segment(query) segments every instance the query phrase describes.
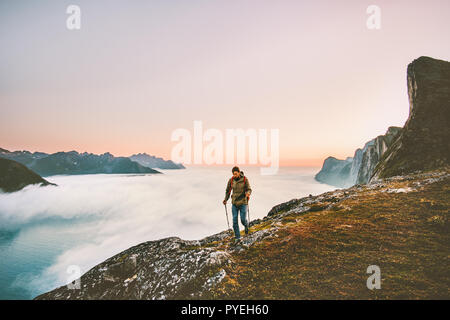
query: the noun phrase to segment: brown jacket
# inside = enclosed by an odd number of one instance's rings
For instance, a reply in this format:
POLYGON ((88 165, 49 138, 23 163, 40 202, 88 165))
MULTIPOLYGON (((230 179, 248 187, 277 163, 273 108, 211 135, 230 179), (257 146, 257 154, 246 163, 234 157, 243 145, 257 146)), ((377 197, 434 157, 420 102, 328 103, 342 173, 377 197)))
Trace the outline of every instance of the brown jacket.
POLYGON ((233 177, 228 181, 225 193, 225 199, 223 200, 228 200, 230 196, 231 190, 234 190, 231 196, 232 200, 232 204, 234 204, 237 206, 244 204, 248 204, 247 196, 245 195, 250 195, 252 191, 247 177, 245 177, 245 185, 244 182, 244 175, 241 173, 240 177, 237 180, 233 177))

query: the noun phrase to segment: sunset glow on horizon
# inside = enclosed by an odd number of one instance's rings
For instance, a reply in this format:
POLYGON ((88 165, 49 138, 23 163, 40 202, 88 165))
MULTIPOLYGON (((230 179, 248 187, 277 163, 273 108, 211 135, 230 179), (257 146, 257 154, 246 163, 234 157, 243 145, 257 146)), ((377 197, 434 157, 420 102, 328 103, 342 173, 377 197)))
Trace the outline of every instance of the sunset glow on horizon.
POLYGON ((110 1, 107 6, 98 2, 81 0, 74 3, 81 8, 81 30, 68 30, 66 25, 68 1, 23 1, 0 3, 0 147, 11 151, 22 150, 46 152, 73 151, 122 156, 144 153, 170 160, 174 142, 170 141, 172 132, 180 127, 192 132, 194 120, 202 120, 205 129, 213 128, 223 132, 228 129, 279 129, 280 166, 320 166, 328 155, 345 160, 368 141, 386 132, 389 126, 404 126, 409 110, 406 77, 406 66, 420 55, 450 61, 450 42, 442 38, 442 33, 450 28, 450 1, 376 1, 381 10, 381 29, 372 31, 366 27, 368 1, 238 1, 110 1))

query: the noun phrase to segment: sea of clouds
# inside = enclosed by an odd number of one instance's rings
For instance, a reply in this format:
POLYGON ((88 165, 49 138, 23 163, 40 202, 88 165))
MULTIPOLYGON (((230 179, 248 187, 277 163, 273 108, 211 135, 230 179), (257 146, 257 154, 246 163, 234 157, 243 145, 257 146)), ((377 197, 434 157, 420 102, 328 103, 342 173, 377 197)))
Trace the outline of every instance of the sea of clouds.
MULTIPOLYGON (((175 236, 185 239, 198 239, 225 230, 227 226, 223 201, 227 182, 231 175, 231 167, 189 167, 184 170, 160 170, 165 174, 135 175, 109 175, 105 174, 70 176, 53 176, 46 179, 58 185, 45 187, 29 186, 18 192, 7 194, 0 193, 0 229, 18 232, 25 229, 32 230, 33 226, 40 227, 57 223, 62 226, 59 232, 41 232, 27 240, 39 251, 40 237, 52 237, 50 241, 57 241, 63 237, 74 238, 73 245, 67 245, 67 240, 63 251, 55 256, 51 266, 39 272, 17 277, 14 281, 13 286, 33 288, 33 292, 43 292, 67 283, 69 277, 67 270, 70 265, 77 265, 83 273, 97 264, 127 248, 142 242, 175 236)), ((274 205, 293 199, 321 193, 335 188, 317 182, 312 178, 319 168, 280 168, 278 174, 266 176, 261 175, 258 167, 243 168, 253 190, 249 206, 251 220, 264 217, 274 205)), ((231 199, 227 204, 229 220, 231 224, 231 199)))

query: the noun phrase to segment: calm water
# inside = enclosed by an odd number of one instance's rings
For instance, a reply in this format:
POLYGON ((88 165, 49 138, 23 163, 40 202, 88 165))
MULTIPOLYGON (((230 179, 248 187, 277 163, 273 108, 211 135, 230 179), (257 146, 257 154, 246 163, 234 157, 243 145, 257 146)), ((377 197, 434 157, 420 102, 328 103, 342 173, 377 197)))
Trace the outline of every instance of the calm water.
MULTIPOLYGON (((231 175, 230 168, 189 167, 185 170, 164 170, 164 175, 106 175, 56 176, 47 178, 52 182, 57 183, 58 187, 39 187, 30 186, 19 192, 11 194, 0 194, 0 299, 31 299, 37 295, 69 282, 68 266, 77 266, 82 273, 111 256, 143 241, 154 240, 170 236, 178 236, 184 239, 199 239, 227 228, 223 200, 227 181, 231 175)), ((253 195, 250 201, 250 216, 252 220, 264 217, 274 205, 291 199, 324 192, 335 188, 314 181, 313 176, 320 168, 280 168, 278 174, 271 176, 261 176, 258 168, 248 168, 242 167, 251 184, 253 195)))

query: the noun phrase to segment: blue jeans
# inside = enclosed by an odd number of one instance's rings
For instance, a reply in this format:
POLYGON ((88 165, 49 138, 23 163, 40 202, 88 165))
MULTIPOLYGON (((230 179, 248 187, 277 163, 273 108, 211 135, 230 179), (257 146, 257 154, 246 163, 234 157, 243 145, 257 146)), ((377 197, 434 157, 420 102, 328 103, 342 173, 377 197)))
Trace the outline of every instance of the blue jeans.
POLYGON ((239 227, 238 218, 239 210, 240 212, 241 223, 245 226, 247 226, 246 213, 247 215, 247 204, 243 204, 237 207, 234 203, 232 206, 233 226, 234 232, 236 239, 240 239, 240 232, 239 227))

